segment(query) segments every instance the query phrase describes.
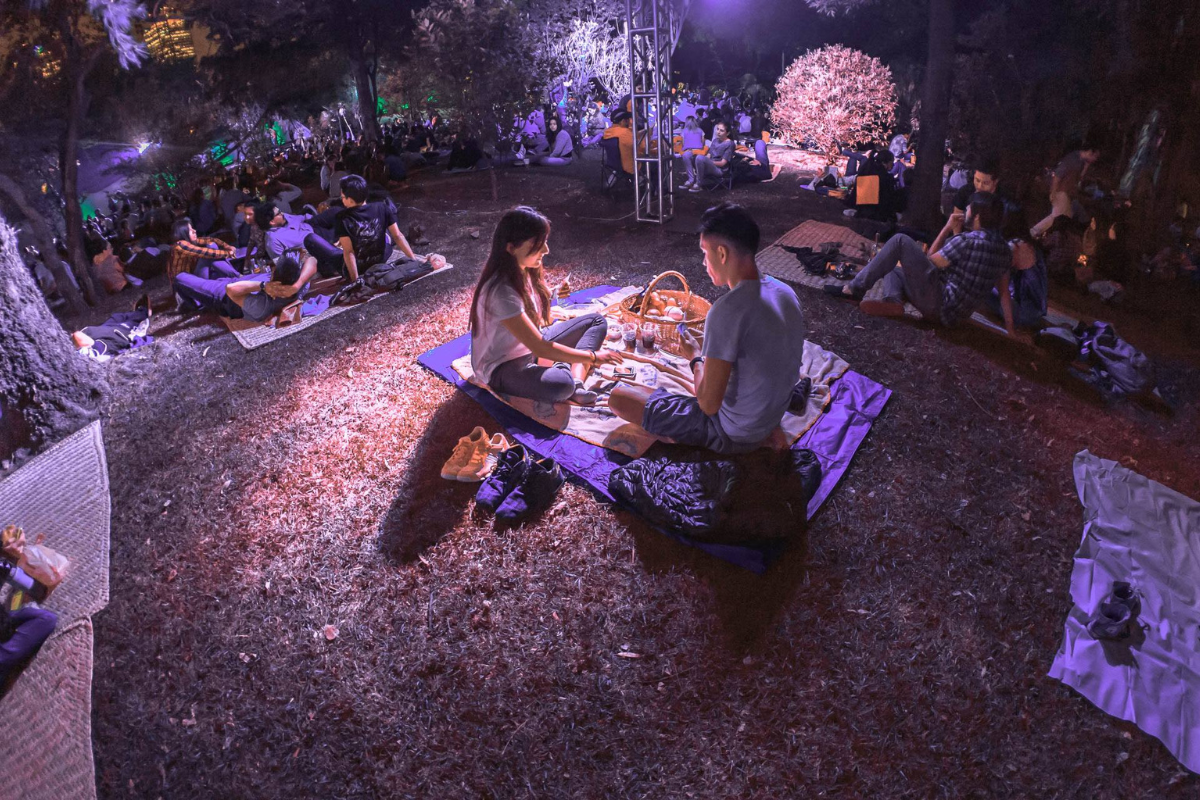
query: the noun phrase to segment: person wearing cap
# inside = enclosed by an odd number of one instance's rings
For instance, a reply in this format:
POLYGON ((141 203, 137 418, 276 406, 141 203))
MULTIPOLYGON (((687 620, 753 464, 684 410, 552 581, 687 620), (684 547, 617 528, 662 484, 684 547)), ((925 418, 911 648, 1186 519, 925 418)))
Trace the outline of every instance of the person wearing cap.
POLYGON ((604 131, 602 139, 606 140, 614 138, 618 140, 622 167, 627 172, 632 174, 634 170, 632 115, 629 111, 622 108, 616 111, 612 117, 612 125, 604 131))

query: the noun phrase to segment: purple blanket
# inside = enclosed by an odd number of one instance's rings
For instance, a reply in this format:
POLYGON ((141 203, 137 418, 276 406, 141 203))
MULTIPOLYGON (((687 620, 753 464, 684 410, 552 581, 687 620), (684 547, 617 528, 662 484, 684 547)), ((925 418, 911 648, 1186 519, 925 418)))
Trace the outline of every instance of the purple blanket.
MULTIPOLYGON (((452 362, 469 352, 471 338, 466 334, 419 356, 420 364, 457 387, 478 402, 506 429, 510 436, 541 456, 553 458, 567 472, 605 499, 612 502, 607 486, 610 472, 631 461, 629 457, 580 440, 547 427, 523 415, 485 391, 463 380, 452 367, 452 362)), ((848 468, 854 455, 890 397, 890 390, 860 374, 850 371, 833 383, 830 404, 825 414, 795 443, 794 448, 809 448, 819 459, 823 472, 820 486, 809 502, 807 511, 810 520, 829 496, 848 468)), ((664 534, 716 557, 760 574, 783 553, 784 543, 741 546, 701 542, 664 529, 664 534)), ((571 301, 584 302, 620 288, 604 285, 573 293, 571 301)))

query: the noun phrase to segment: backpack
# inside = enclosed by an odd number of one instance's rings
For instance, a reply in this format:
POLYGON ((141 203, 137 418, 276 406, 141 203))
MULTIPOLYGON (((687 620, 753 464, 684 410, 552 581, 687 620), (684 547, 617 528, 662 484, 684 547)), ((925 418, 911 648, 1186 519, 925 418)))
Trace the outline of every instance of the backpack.
POLYGON ((1155 369, 1146 355, 1118 336, 1113 325, 1098 321, 1090 325, 1080 325, 1077 329, 1081 343, 1081 354, 1094 369, 1098 371, 1112 383, 1114 390, 1127 395, 1153 390, 1155 383, 1155 369))

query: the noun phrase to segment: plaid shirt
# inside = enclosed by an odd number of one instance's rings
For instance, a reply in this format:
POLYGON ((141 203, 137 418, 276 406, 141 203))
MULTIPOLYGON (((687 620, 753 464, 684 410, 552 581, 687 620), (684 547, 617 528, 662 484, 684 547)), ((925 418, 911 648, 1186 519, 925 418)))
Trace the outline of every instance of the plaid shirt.
POLYGON ((945 243, 940 252, 950 263, 946 269, 941 311, 942 324, 952 326, 970 315, 978 307, 1002 274, 1011 268, 1012 256, 1008 245, 997 231, 979 230, 957 235, 945 243))
POLYGON ((221 240, 210 237, 196 237, 195 241, 180 240, 175 243, 171 250, 167 266, 167 275, 169 280, 184 272, 190 273, 195 267, 198 260, 202 258, 206 259, 227 258, 233 257, 235 252, 231 246, 221 240), (208 245, 215 245, 218 249, 212 250, 208 245))

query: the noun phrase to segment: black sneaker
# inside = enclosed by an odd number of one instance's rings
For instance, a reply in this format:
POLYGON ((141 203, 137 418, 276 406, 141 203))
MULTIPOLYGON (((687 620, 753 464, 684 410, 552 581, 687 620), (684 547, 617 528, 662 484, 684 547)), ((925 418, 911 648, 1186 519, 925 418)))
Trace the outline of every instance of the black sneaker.
POLYGON ((532 464, 526 449, 521 444, 514 444, 500 456, 495 467, 491 473, 481 484, 476 495, 476 506, 486 511, 495 511, 526 477, 532 464))
POLYGON ((1102 602, 1098 610, 1087 625, 1088 632, 1096 639, 1122 640, 1130 636, 1130 629, 1131 616, 1129 608, 1121 603, 1102 602))
POLYGON ((349 303, 355 298, 359 290, 363 288, 365 284, 361 277, 356 280, 345 285, 338 289, 331 297, 330 302, 330 306, 335 306, 344 302, 349 303))
POLYGON ((843 291, 846 285, 842 284, 824 284, 821 289, 827 294, 847 301, 857 301, 861 300, 861 296, 856 294, 851 289, 851 294, 847 294, 843 291))
POLYGON ((500 505, 496 512, 497 523, 512 524, 527 516, 541 512, 548 508, 559 490, 565 481, 560 468, 553 459, 545 458, 531 464, 524 480, 512 490, 500 505))

